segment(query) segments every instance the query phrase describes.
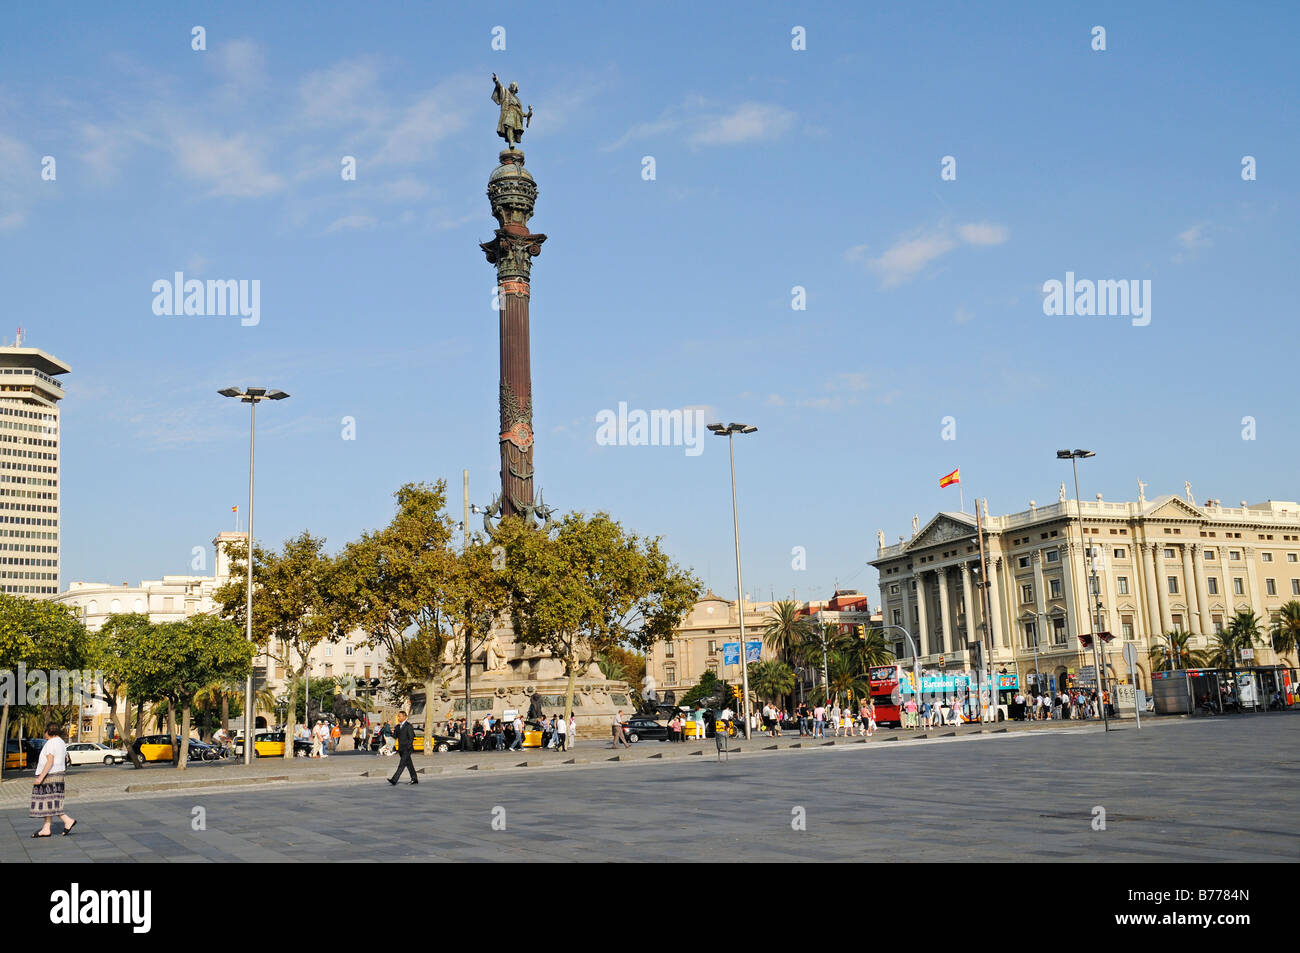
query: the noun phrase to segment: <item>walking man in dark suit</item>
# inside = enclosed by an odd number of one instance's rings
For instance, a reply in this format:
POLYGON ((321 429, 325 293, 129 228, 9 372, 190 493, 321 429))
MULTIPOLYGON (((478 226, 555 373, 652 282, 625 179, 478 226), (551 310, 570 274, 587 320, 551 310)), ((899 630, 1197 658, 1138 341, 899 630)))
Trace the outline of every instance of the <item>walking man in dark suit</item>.
POLYGON ((409 772, 412 784, 418 784, 418 779, 411 758, 413 749, 414 731, 411 725, 407 721, 406 713, 398 711, 397 716, 397 725, 395 734, 400 758, 395 774, 387 780, 395 787, 404 767, 409 772))

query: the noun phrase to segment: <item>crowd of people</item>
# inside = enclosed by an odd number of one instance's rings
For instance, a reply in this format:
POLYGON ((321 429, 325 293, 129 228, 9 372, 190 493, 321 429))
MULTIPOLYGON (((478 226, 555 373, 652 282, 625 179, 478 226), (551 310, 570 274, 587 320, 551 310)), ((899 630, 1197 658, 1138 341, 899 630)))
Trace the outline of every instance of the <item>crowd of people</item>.
POLYGON ((1038 694, 1018 692, 1013 698, 1014 706, 1009 714, 1017 720, 1086 720, 1102 717, 1101 705, 1105 706, 1107 716, 1114 717, 1114 712, 1110 691, 1104 691, 1100 699, 1096 690, 1072 689, 1038 694))

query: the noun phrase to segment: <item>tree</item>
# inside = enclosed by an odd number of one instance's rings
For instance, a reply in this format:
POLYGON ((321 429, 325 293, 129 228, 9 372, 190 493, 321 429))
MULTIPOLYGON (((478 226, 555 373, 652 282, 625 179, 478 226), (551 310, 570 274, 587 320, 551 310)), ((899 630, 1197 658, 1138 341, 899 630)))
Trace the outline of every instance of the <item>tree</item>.
POLYGON ((91 666, 103 674, 99 685, 101 697, 107 702, 115 729, 124 744, 126 754, 137 769, 144 766, 143 760, 134 747, 133 723, 130 714, 131 699, 135 696, 137 704, 153 700, 140 697, 131 690, 133 660, 139 654, 133 647, 138 641, 148 639, 153 627, 147 615, 138 613, 124 614, 110 614, 99 630, 89 636, 91 666), (122 718, 118 717, 118 694, 122 696, 122 718))
POLYGON ((1292 600, 1282 606, 1277 617, 1274 621, 1270 632, 1273 650, 1281 659, 1286 653, 1294 651, 1300 642, 1300 601, 1292 600))
POLYGON ((677 702, 677 707, 690 708, 702 703, 708 706, 730 703, 733 693, 733 686, 718 677, 713 670, 705 670, 697 683, 685 692, 677 702))
MULTIPOLYGON (((1263 630, 1261 621, 1251 609, 1242 609, 1237 611, 1229 623, 1228 630, 1234 648, 1239 656, 1242 649, 1253 648, 1263 637, 1263 630)), ((1229 667, 1236 668, 1236 663, 1229 667)))
POLYGON ((1206 662, 1207 652, 1190 648, 1193 634, 1179 630, 1172 630, 1157 637, 1163 643, 1150 649, 1149 660, 1153 671, 1171 670, 1203 666, 1206 662))
POLYGON ((1219 669, 1235 669, 1237 665, 1234 639, 1230 632, 1223 631, 1217 633, 1212 637, 1209 648, 1204 654, 1204 662, 1207 666, 1219 669))
POLYGON ((659 538, 639 539, 605 514, 570 513, 563 517, 550 533, 537 530, 514 518, 501 521, 495 541, 504 545, 511 614, 516 639, 523 644, 544 648, 563 663, 567 676, 564 717, 571 717, 575 682, 579 673, 588 670, 596 658, 620 646, 643 652, 657 641, 668 640, 703 590, 700 582, 691 572, 678 568, 662 550, 659 538))
POLYGON ((0 752, 0 778, 3 774, 11 708, 18 702, 17 694, 27 690, 27 685, 19 685, 17 676, 20 664, 30 671, 45 673, 42 680, 51 687, 46 694, 20 709, 19 714, 34 714, 40 708, 48 715, 54 704, 77 707, 81 702, 82 684, 70 684, 65 680, 73 672, 82 672, 90 648, 85 628, 68 606, 43 600, 32 600, 0 593, 0 745, 6 749, 0 752), (63 675, 63 690, 72 689, 77 697, 59 698, 49 697, 57 685, 50 685, 50 675, 63 675))
POLYGON ((800 614, 801 605, 793 600, 784 600, 776 603, 772 608, 772 616, 765 622, 762 632, 763 641, 783 662, 790 663, 801 657, 806 649, 808 641, 813 637, 815 622, 808 616, 800 614))
MULTIPOLYGON (((286 541, 278 554, 254 546, 253 636, 258 647, 290 673, 289 698, 294 700, 296 681, 306 675, 311 650, 321 642, 338 640, 346 630, 341 627, 336 594, 338 563, 324 552, 325 540, 305 532, 286 541)), ((214 593, 214 600, 221 606, 221 616, 243 628, 246 624, 246 570, 248 554, 247 544, 231 544, 229 552, 231 560, 231 580, 214 593)), ((293 757, 291 740, 296 711, 291 704, 286 714, 285 758, 293 757)), ((245 712, 245 739, 252 739, 256 712, 245 712)))
MULTIPOLYGON (((246 679, 250 672, 255 650, 234 622, 211 615, 198 615, 182 621, 154 625, 151 642, 151 679, 174 710, 179 707, 181 718, 179 743, 174 746, 174 760, 179 771, 186 768, 192 708, 196 695, 215 681, 230 679, 246 679)), ((251 732, 245 732, 246 744, 251 744, 251 732)), ((292 748, 292 737, 287 737, 286 747, 292 748)))
POLYGON ((865 629, 860 635, 854 635, 841 640, 840 649, 851 663, 852 667, 860 674, 867 676, 871 667, 888 664, 894 661, 895 657, 881 629, 874 627, 865 629))
POLYGON ((781 659, 774 658, 753 663, 749 668, 749 679, 750 687, 758 697, 768 701, 778 701, 794 690, 795 676, 792 667, 781 659))

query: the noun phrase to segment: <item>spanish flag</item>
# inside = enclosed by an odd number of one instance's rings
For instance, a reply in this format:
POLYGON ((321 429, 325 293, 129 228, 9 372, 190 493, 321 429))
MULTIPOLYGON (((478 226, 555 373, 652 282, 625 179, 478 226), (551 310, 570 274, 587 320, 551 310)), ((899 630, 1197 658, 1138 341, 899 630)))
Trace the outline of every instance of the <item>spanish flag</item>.
POLYGON ((238 512, 238 506, 236 506, 238 505, 232 506, 232 512, 238 512))
POLYGON ((939 484, 941 488, 960 483, 960 469, 958 468, 940 479, 939 484))

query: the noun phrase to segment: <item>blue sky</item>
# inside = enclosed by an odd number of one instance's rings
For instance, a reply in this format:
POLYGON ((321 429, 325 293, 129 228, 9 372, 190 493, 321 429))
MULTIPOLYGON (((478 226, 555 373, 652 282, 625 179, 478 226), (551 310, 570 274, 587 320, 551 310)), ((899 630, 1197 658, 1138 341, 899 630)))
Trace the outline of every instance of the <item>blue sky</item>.
POLYGON ((1292 362, 1298 163, 1293 7, 1091 4, 662 4, 406 5, 313 3, 309 6, 141 4, 108 13, 99 4, 0 11, 0 243, 6 297, 0 325, 71 364, 63 415, 63 580, 131 581, 190 571, 191 550, 232 525, 231 505, 246 506, 247 412, 214 392, 228 384, 280 386, 294 396, 259 413, 257 534, 271 544, 307 527, 336 547, 390 518, 392 490, 405 481, 447 478, 458 500, 461 468, 470 468, 474 501, 487 503, 498 475, 495 272, 477 247, 494 229, 484 189, 499 150, 490 74, 515 82, 536 116, 522 143, 541 192, 532 226, 550 237, 532 272, 533 382, 538 476, 548 502, 563 509, 607 510, 637 532, 663 535, 671 551, 726 596, 735 593, 726 448, 597 446, 595 416, 604 408, 705 408, 707 417, 758 425, 737 447, 746 590, 826 597, 835 581, 876 594, 875 529, 890 540, 959 500, 937 478, 960 466, 967 500, 986 494, 995 513, 1053 500, 1068 469, 1053 458, 1059 445, 1097 450, 1081 471, 1084 497, 1133 499, 1139 477, 1152 497, 1192 483, 1197 499, 1296 499, 1299 457, 1292 362), (174 274, 261 281, 261 321, 153 314, 152 283, 174 274), (1042 283, 1078 277, 1152 281, 1151 319, 1043 315, 1042 283), (357 157, 357 181, 340 179, 342 156, 357 157), (940 181, 942 156, 956 157, 957 180, 940 181), (1244 155, 1257 158, 1258 180, 1242 181, 1244 155), (206 51, 191 50, 192 26, 206 28, 206 51), (1106 27, 1106 51, 1091 50, 1093 26, 1106 27), (44 155, 58 162, 55 182, 39 176, 44 155), (791 50, 793 26, 806 28, 807 49, 791 50), (955 417, 957 440, 940 439, 943 417, 955 417), (791 309, 793 287, 806 288, 807 310, 791 309), (1242 417, 1256 418, 1257 439, 1242 440, 1242 417), (506 51, 490 48, 496 25, 506 27, 506 51), (794 546, 806 548, 807 569, 791 569, 794 546), (343 417, 355 418, 357 440, 342 440, 343 417), (643 156, 655 157, 656 179, 641 178, 643 156))

